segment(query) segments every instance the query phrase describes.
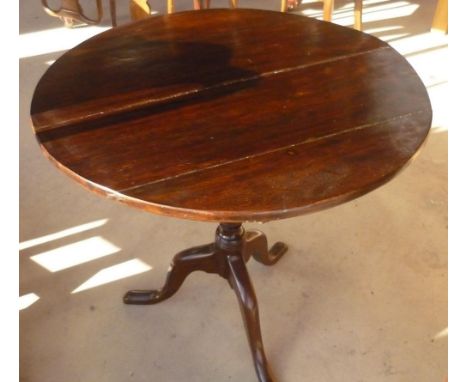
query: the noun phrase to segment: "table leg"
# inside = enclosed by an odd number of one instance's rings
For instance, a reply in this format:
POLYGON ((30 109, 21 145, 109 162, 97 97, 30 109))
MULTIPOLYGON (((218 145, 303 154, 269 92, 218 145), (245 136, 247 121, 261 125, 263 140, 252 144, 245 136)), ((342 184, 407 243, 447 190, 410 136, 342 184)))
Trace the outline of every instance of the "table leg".
POLYGON ((276 263, 288 249, 287 244, 280 242, 275 243, 269 250, 268 248, 267 239, 265 234, 258 230, 251 230, 246 233, 245 247, 244 252, 244 260, 247 254, 247 259, 252 255, 259 262, 265 265, 272 265, 276 263))
POLYGON ((241 255, 236 255, 228 256, 229 274, 229 281, 237 296, 245 327, 257 376, 260 382, 273 382, 265 354, 261 332, 258 306, 254 289, 247 271, 246 265, 241 255))
POLYGON ((126 293, 123 299, 125 304, 137 304, 141 305, 154 304, 158 303, 170 297, 176 293, 183 283, 186 277, 191 273, 197 270, 213 273, 217 273, 216 261, 214 255, 214 244, 210 244, 188 249, 179 253, 174 257, 166 277, 166 282, 162 289, 158 290, 132 290, 126 293))
POLYGON ((240 223, 222 223, 217 228, 214 243, 187 249, 177 254, 174 258, 167 274, 165 285, 159 290, 131 290, 124 297, 124 303, 141 305, 156 304, 174 295, 179 289, 188 275, 192 272, 200 270, 209 273, 215 273, 228 280, 238 299, 257 375, 260 382, 273 382, 267 361, 262 340, 258 307, 253 285, 248 274, 246 263, 252 255, 258 261, 266 265, 274 265, 288 249, 284 243, 278 242, 268 251, 266 236, 260 231, 255 230, 245 233, 240 223))

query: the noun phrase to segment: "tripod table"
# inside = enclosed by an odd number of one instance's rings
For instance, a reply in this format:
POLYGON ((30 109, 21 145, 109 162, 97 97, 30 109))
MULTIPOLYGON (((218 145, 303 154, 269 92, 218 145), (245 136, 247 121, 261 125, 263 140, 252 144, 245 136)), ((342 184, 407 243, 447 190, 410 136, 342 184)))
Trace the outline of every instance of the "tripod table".
POLYGON ((149 212, 187 219, 219 222, 213 243, 184 250, 174 257, 162 289, 131 290, 122 298, 125 304, 156 304, 172 296, 191 272, 199 270, 220 275, 228 281, 238 298, 258 378, 260 382, 274 381, 263 348, 257 301, 246 266, 250 257, 266 265, 275 264, 287 250, 286 244, 278 242, 268 249, 266 236, 260 231, 245 231, 241 223, 288 218, 335 206, 367 193, 390 180, 414 157, 424 141, 431 125, 431 107, 425 87, 408 62, 386 43, 359 31, 306 17, 269 11, 238 9, 213 9, 157 16, 109 30, 90 39, 67 52, 50 67, 38 83, 31 106, 33 128, 43 152, 57 167, 89 190, 106 197, 149 212))

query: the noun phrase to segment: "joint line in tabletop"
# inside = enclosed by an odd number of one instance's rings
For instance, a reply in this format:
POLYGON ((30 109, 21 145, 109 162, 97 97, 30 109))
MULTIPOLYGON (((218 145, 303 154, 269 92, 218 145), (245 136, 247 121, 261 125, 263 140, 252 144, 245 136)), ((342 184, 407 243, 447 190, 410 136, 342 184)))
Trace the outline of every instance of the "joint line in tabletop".
POLYGON ((381 47, 367 50, 343 55, 313 62, 295 66, 274 70, 267 72, 262 73, 258 75, 258 78, 267 77, 278 74, 285 73, 296 70, 299 70, 332 62, 334 62, 346 59, 364 55, 380 51, 391 49, 388 45, 384 47, 381 47))
POLYGON ((197 169, 166 177, 142 184, 118 190, 117 193, 123 193, 148 186, 185 176, 194 174, 246 160, 259 157, 273 153, 288 150, 295 147, 335 137, 340 135, 344 135, 348 133, 366 129, 378 125, 391 122, 409 117, 410 116, 427 112, 427 108, 419 110, 390 118, 376 122, 365 124, 347 129, 338 132, 332 133, 317 137, 307 139, 303 141, 274 149, 273 149, 231 160, 205 167, 197 169))
MULTIPOLYGON (((261 78, 265 78, 280 74, 338 61, 371 53, 384 50, 391 49, 390 47, 380 47, 378 48, 352 53, 340 56, 289 67, 268 71, 247 77, 230 80, 202 88, 193 89, 161 97, 151 97, 122 105, 117 105, 110 108, 105 112, 101 110, 84 114, 78 115, 73 118, 63 119, 59 122, 48 123, 44 122, 39 126, 35 127, 36 134, 56 129, 57 128, 80 124, 80 123, 122 113, 134 111, 155 105, 165 103, 169 101, 174 101, 220 88, 242 83, 253 81, 261 78)), ((36 117, 46 114, 53 113, 54 109, 37 114, 36 117)))

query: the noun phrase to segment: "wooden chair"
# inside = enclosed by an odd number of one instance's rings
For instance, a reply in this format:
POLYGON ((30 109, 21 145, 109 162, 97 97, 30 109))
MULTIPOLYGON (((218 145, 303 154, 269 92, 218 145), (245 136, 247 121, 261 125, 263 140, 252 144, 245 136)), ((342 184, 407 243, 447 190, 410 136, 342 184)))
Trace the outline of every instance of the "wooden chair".
MULTIPOLYGON (((211 0, 194 0, 194 9, 206 9, 210 7, 210 4, 211 0)), ((281 10, 282 12, 286 12, 288 8, 288 0, 281 0, 281 10)), ((228 0, 229 4, 231 8, 237 8, 238 2, 238 0, 228 0)), ((168 9, 168 13, 172 13, 173 9, 173 0, 168 0, 168 9), (169 5, 169 3, 171 3, 171 8, 169 5), (170 12, 169 9, 171 10, 170 12)))
MULTIPOLYGON (((211 0, 193 0, 194 8, 195 10, 206 9, 210 8, 210 6, 211 0)), ((174 0, 167 0, 167 13, 173 13, 174 11, 174 0)), ((228 0, 229 4, 231 8, 237 8, 237 0, 228 0)), ((281 0, 284 1, 286 0, 281 0)))
POLYGON ((432 24, 431 31, 441 31, 447 34, 448 32, 448 0, 438 0, 434 15, 432 24))
POLYGON ((149 4, 147 0, 130 0, 129 5, 130 16, 133 21, 134 21, 146 18, 150 16, 151 14, 151 9, 149 4))
MULTIPOLYGON (((72 27, 77 24, 82 24, 95 25, 100 23, 103 17, 103 10, 101 0, 96 0, 96 4, 97 14, 96 18, 90 18, 85 15, 81 6, 78 0, 61 0, 61 5, 57 10, 50 7, 47 0, 41 0, 42 6, 46 13, 54 17, 60 18, 64 23, 66 27, 72 27)), ((112 25, 116 27, 115 0, 109 0, 111 13, 112 25)))
MULTIPOLYGON (((363 0, 354 0, 354 28, 358 30, 362 30, 362 16, 363 0)), ((334 0, 323 0, 323 20, 331 22, 334 5, 334 0)), ((281 11, 285 12, 298 6, 301 2, 301 0, 281 0, 281 11)), ((197 9, 209 8, 210 4, 210 0, 194 0, 194 8, 197 9)), ((168 13, 171 13, 173 10, 173 0, 168 0, 168 13), (171 3, 171 7, 169 7, 169 3, 171 3)), ((233 8, 237 8, 238 0, 229 0, 230 6, 233 8)))
MULTIPOLYGON (((362 16, 363 0, 354 0, 354 28, 361 31, 362 29, 362 16)), ((334 7, 334 0, 323 0, 323 20, 331 22, 332 20, 332 15, 334 7)), ((287 0, 286 9, 293 9, 301 4, 301 0, 287 0)), ((283 6, 284 0, 282 0, 282 12, 283 10, 283 6)))
MULTIPOLYGON (((363 0, 354 0, 354 28, 360 31, 362 30, 362 14, 363 0)), ((332 19, 332 15, 334 7, 334 0, 324 0, 324 14, 323 19, 326 21, 330 21, 330 23, 332 19)))

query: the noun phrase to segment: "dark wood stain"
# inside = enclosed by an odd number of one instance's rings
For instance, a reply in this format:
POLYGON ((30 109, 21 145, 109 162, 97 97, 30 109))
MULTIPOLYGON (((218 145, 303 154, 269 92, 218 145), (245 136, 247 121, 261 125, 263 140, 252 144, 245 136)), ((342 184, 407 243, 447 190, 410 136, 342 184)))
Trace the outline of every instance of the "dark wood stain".
POLYGON ((298 215, 337 205, 369 192, 395 176, 414 156, 426 138, 431 124, 431 109, 426 89, 407 61, 385 43, 363 33, 321 21, 274 12, 250 10, 209 10, 156 17, 113 29, 89 40, 69 51, 51 66, 37 86, 31 106, 33 127, 44 154, 60 169, 91 191, 151 212, 198 220, 220 221, 213 243, 188 249, 175 256, 162 289, 131 290, 123 297, 126 304, 156 304, 176 294, 190 272, 201 271, 218 274, 229 282, 238 299, 259 382, 274 382, 264 351, 256 295, 245 264, 252 257, 266 265, 274 265, 288 249, 281 241, 268 250, 266 236, 259 231, 244 232, 241 221, 265 221, 298 215))
POLYGON ((200 271, 217 274, 227 280, 237 296, 257 376, 259 382, 274 382, 273 376, 267 361, 262 338, 259 315, 259 310, 254 288, 249 276, 246 264, 251 257, 264 265, 271 266, 281 259, 288 249, 287 245, 281 242, 276 242, 269 250, 266 235, 257 230, 245 232, 241 224, 222 223, 217 228, 214 242, 184 250, 175 255, 166 277, 166 281, 162 289, 132 290, 127 292, 123 298, 124 303, 138 305, 148 305, 160 303, 174 295, 181 287, 186 278, 193 272, 200 271))
POLYGON ((239 9, 186 12, 154 17, 107 31, 70 50, 51 66, 37 86, 31 106, 31 116, 36 135, 46 155, 62 170, 92 191, 151 212, 199 220, 222 221, 265 221, 293 216, 333 206, 364 194, 388 181, 414 156, 426 137, 431 124, 431 109, 426 90, 417 75, 405 59, 384 42, 354 30, 304 17, 275 12, 239 9))

